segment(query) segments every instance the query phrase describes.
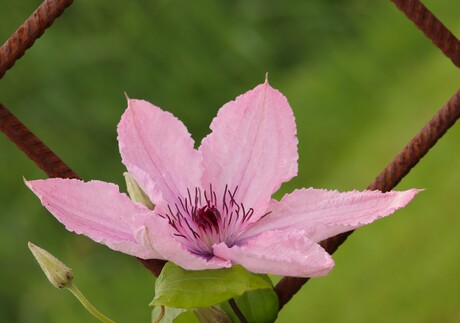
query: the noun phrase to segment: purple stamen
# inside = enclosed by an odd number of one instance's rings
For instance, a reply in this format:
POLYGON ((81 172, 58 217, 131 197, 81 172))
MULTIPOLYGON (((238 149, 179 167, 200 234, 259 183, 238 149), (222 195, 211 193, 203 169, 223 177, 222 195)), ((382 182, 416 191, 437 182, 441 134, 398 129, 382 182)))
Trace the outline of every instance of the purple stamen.
POLYGON ((231 247, 239 233, 243 231, 248 221, 254 213, 254 209, 250 207, 247 211, 243 203, 237 203, 237 197, 238 185, 232 192, 226 184, 222 196, 221 205, 217 204, 217 194, 211 183, 208 190, 202 190, 196 186, 193 197, 189 188, 187 191, 187 196, 178 196, 179 204, 174 204, 176 209, 174 213, 168 204, 169 215, 159 215, 168 218, 170 224, 175 231, 174 235, 187 240, 187 244, 194 253, 198 253, 204 256, 212 255, 212 246, 217 243, 224 242, 231 247))

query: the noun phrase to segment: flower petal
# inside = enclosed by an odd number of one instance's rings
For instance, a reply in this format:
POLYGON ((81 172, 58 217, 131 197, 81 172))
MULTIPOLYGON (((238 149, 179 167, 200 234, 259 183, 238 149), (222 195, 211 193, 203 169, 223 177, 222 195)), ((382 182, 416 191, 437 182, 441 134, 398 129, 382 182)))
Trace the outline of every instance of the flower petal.
POLYGON ((200 153, 194 149, 194 142, 183 123, 170 113, 162 110, 146 101, 129 99, 127 109, 123 115, 118 126, 118 139, 123 162, 126 166, 129 172, 136 180, 150 198, 154 204, 159 204, 163 199, 172 204, 176 202, 178 196, 186 196, 187 188, 192 189, 200 185, 200 180, 202 172, 200 153))
POLYGON ((221 243, 214 246, 214 254, 222 258, 228 259, 235 263, 240 264, 250 271, 257 273, 261 273, 301 277, 314 277, 326 275, 334 266, 334 262, 329 254, 320 246, 306 237, 305 232, 301 231, 269 231, 263 233, 252 239, 245 241, 242 245, 229 247, 225 243, 221 243))
POLYGON ((190 252, 187 248, 186 244, 191 242, 175 235, 172 228, 167 219, 165 219, 156 213, 162 206, 157 206, 153 214, 136 217, 135 222, 134 220, 136 226, 145 230, 146 234, 145 239, 143 239, 144 246, 149 249, 156 250, 162 255, 162 258, 172 262, 188 270, 199 270, 225 268, 231 267, 231 263, 229 261, 215 257, 209 259, 190 252))
POLYGON ((202 182, 205 188, 211 183, 217 192, 217 196, 221 196, 226 185, 232 192, 238 185, 237 201, 244 204, 247 209, 252 208, 257 212, 251 220, 255 220, 264 212, 272 194, 277 191, 281 184, 289 180, 297 174, 297 163, 298 159, 296 129, 293 113, 285 97, 266 82, 240 96, 234 101, 229 102, 221 108, 211 124, 212 133, 204 139, 199 149, 202 153, 204 170, 202 182))
POLYGON ((342 192, 309 188, 298 190, 284 196, 280 201, 272 200, 268 210, 272 212, 257 222, 242 235, 240 239, 251 237, 268 230, 287 230, 298 229, 305 230, 311 240, 318 242, 341 233, 352 230, 373 222, 378 219, 389 215, 408 204, 420 190, 414 189, 399 192, 395 191, 384 193, 377 191, 360 191, 342 192))
POLYGON ((148 209, 134 203, 124 194, 120 193, 118 187, 114 184, 97 181, 84 182, 76 179, 68 179, 52 178, 54 179, 29 181, 25 183, 40 199, 42 203, 60 222, 64 224, 67 230, 86 235, 95 241, 106 245, 112 249, 141 258, 160 258, 159 254, 153 250, 146 249, 136 240, 134 231, 131 227, 131 219, 141 214, 150 213, 148 209))

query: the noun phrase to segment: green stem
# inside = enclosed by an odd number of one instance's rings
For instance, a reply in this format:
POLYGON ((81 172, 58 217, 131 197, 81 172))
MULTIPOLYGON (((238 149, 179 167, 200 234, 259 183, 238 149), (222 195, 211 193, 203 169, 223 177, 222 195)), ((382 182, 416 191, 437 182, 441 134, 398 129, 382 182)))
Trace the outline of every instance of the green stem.
POLYGON ((114 321, 108 318, 101 313, 96 309, 73 283, 71 283, 67 288, 70 290, 81 303, 91 314, 102 322, 107 323, 115 323, 114 321))
POLYGON ((248 323, 248 321, 237 305, 235 300, 233 298, 229 300, 228 301, 236 316, 237 316, 241 323, 248 323))

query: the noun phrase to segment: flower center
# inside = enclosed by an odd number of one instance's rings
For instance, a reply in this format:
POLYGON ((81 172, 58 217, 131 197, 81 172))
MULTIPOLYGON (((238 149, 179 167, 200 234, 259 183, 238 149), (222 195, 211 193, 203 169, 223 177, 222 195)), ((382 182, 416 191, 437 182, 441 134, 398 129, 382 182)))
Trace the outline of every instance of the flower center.
POLYGON ((233 245, 240 233, 246 229, 249 223, 248 222, 254 212, 253 208, 246 209, 243 203, 238 203, 236 199, 237 198, 238 186, 231 192, 227 185, 219 199, 211 184, 208 189, 203 190, 197 186, 193 194, 187 189, 187 196, 178 198, 179 203, 173 205, 168 205, 168 212, 164 214, 158 214, 167 220, 174 230, 174 235, 182 239, 185 246, 192 252, 202 256, 209 257, 213 256, 212 245, 223 242, 226 243, 229 247, 233 245))
POLYGON ((221 216, 221 215, 217 208, 213 206, 209 207, 207 205, 197 210, 194 219, 193 219, 196 224, 203 230, 211 230, 213 229, 218 230, 219 228, 219 224, 221 216))

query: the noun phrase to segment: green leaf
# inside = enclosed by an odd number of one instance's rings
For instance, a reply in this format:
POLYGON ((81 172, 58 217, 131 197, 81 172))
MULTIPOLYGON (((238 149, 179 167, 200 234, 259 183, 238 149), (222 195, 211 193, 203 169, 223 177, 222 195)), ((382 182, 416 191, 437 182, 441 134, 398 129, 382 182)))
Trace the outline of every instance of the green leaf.
POLYGON ((174 323, 201 323, 201 322, 197 317, 194 310, 189 310, 179 315, 175 320, 174 318, 174 323))
MULTIPOLYGON (((226 313, 218 307, 214 306, 212 307, 201 308, 191 309, 183 309, 177 308, 165 307, 165 311, 160 323, 231 323, 232 321, 226 313)), ((152 312, 152 322, 156 322, 156 320, 161 314, 161 306, 155 306, 152 312)))
MULTIPOLYGON (((250 291, 239 297, 235 297, 235 302, 249 323, 265 323, 274 322, 277 318, 279 306, 277 295, 272 288, 268 289, 263 289, 250 291)), ((227 313, 232 320, 232 322, 240 322, 233 310, 227 302, 220 304, 221 308, 227 313)), ((270 280, 266 275, 266 280, 270 280)))
POLYGON ((168 261, 155 283, 155 296, 150 305, 155 306, 161 305, 178 308, 187 308, 208 307, 222 302, 234 297, 239 296, 251 290, 271 288, 271 284, 261 275, 254 274, 249 272, 241 266, 236 266, 226 269, 195 271, 188 271, 168 261))

